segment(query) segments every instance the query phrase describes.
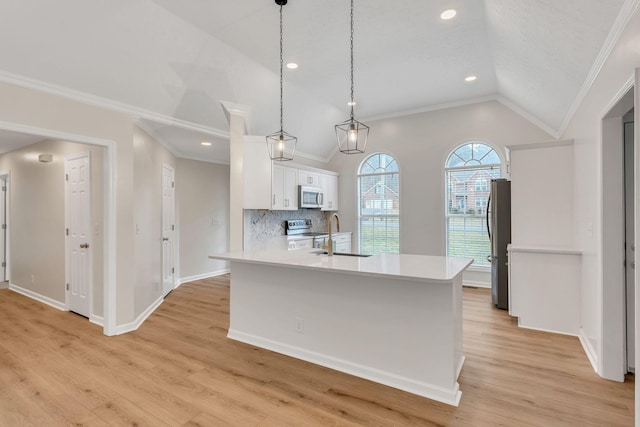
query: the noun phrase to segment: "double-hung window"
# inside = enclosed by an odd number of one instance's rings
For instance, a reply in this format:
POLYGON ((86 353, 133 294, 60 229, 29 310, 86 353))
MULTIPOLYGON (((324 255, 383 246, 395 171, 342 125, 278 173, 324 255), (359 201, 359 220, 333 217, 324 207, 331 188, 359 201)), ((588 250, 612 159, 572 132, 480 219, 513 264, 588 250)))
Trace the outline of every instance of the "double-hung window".
POLYGON ((446 214, 447 256, 474 257, 474 266, 481 267, 490 267, 487 258, 491 251, 487 231, 487 203, 489 195, 491 179, 500 178, 501 174, 501 161, 495 150, 487 144, 480 142, 471 142, 456 148, 449 156, 445 164, 446 204, 446 214))
POLYGON ((368 254, 389 253, 399 253, 400 219, 400 202, 399 171, 397 161, 391 156, 384 153, 376 153, 366 158, 360 166, 357 177, 358 187, 358 247, 360 253, 368 254))

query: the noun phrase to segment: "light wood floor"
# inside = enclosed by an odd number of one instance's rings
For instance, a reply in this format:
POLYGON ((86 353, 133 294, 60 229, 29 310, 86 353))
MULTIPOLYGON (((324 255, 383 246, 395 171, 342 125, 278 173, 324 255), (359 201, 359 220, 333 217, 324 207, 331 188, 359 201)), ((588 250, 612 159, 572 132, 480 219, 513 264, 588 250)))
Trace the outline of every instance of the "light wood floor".
POLYGON ((7 290, 0 290, 0 426, 101 425, 276 426, 289 425, 320 426, 345 425, 388 426, 428 425, 453 426, 633 426, 633 376, 624 384, 603 380, 593 372, 576 338, 519 329, 506 312, 491 308, 489 291, 482 289, 464 289, 464 340, 466 361, 459 381, 463 392, 460 407, 456 408, 314 365, 226 339, 229 298, 228 276, 185 284, 173 292, 138 331, 118 337, 104 337, 100 328, 71 313, 61 312, 7 290))

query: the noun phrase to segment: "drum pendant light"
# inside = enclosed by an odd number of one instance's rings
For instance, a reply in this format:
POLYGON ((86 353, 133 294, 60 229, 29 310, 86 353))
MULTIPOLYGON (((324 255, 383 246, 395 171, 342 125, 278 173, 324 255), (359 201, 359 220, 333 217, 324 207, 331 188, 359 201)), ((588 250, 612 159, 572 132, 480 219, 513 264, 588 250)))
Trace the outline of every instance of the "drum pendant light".
POLYGON ((351 0, 350 26, 351 30, 350 35, 350 55, 351 65, 350 69, 351 89, 351 100, 348 105, 350 106, 350 118, 344 122, 335 125, 335 129, 340 152, 347 154, 353 154, 364 153, 366 146, 369 130, 368 126, 356 120, 354 116, 354 108, 355 104, 354 97, 354 56, 353 52, 354 18, 354 0, 351 0))
POLYGON ((297 142, 297 138, 289 134, 283 130, 283 6, 287 4, 287 0, 275 0, 275 3, 280 6, 280 130, 270 135, 266 136, 266 140, 270 158, 277 161, 285 161, 293 159, 297 142))

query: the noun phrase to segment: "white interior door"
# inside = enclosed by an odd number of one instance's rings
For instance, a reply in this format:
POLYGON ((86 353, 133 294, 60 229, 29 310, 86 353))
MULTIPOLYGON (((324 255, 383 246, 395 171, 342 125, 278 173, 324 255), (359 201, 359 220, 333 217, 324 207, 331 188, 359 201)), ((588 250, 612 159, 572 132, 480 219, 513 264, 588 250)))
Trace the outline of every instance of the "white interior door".
POLYGON ((91 180, 90 152, 83 152, 65 158, 65 185, 66 241, 66 272, 67 282, 66 289, 67 309, 86 317, 90 317, 91 299, 91 180))
POLYGON ((175 191, 174 172, 173 168, 167 165, 163 165, 162 174, 162 266, 163 288, 163 295, 167 294, 174 288, 175 262, 174 250, 175 232, 175 191))

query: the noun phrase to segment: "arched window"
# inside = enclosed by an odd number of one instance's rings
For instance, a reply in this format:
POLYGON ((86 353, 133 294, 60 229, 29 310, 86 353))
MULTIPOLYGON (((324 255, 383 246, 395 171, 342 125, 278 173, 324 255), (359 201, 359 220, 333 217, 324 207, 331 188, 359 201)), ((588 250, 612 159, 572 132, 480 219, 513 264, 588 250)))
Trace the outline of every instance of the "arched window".
POLYGON ((396 160, 390 155, 383 153, 376 153, 365 159, 360 166, 357 177, 359 198, 358 203, 358 249, 360 253, 367 254, 390 253, 399 253, 399 235, 400 203, 399 170, 396 160))
POLYGON ((486 213, 491 179, 500 178, 501 174, 501 161, 495 150, 487 144, 480 142, 471 142, 456 148, 449 156, 445 165, 447 255, 475 258, 473 266, 490 267, 490 263, 487 259, 491 252, 487 229, 486 213))

